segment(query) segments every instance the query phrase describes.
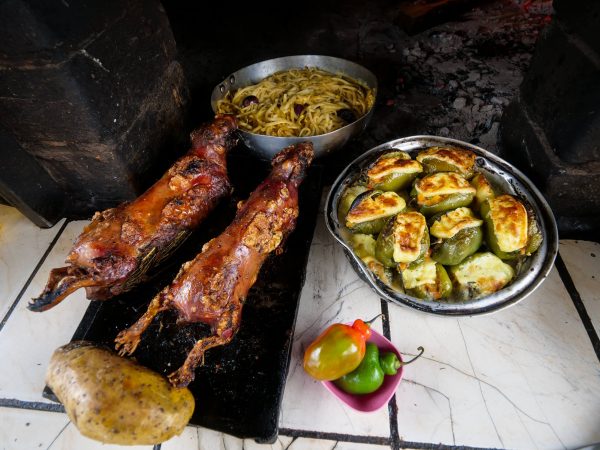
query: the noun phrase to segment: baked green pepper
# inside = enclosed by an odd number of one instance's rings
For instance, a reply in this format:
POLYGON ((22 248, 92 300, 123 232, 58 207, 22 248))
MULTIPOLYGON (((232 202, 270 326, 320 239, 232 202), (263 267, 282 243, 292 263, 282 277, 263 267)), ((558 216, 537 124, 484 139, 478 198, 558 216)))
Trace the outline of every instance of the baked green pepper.
POLYGON ((449 274, 453 284, 453 289, 454 297, 458 300, 470 300, 491 294, 501 289, 512 280, 514 276, 514 272, 513 268, 491 252, 486 252, 482 253, 476 253, 468 257, 458 265, 448 267, 449 274))
POLYGON ((409 185, 422 171, 422 165, 417 161, 411 159, 410 155, 402 151, 394 151, 381 156, 367 169, 368 185, 371 188, 386 191, 397 191, 409 185))
POLYGON ((468 205, 472 202, 473 196, 472 194, 451 194, 446 196, 438 202, 434 204, 428 205, 421 205, 419 210, 423 215, 427 216, 431 216, 435 214, 468 205))
POLYGON ((445 269, 442 265, 432 260, 428 259, 420 264, 413 266, 409 266, 401 271, 404 288, 407 294, 420 299, 429 300, 438 300, 448 298, 452 292, 452 284, 448 275, 445 269))
POLYGON ((444 265, 455 265, 460 263, 467 257, 475 253, 480 247, 483 240, 483 233, 481 227, 474 227, 470 228, 465 228, 452 237, 441 241, 432 245, 431 258, 437 262, 444 265))
POLYGON ((386 267, 379 261, 374 257, 369 256, 362 258, 362 260, 373 274, 385 284, 392 289, 399 292, 403 292, 403 288, 399 279, 399 275, 396 271, 391 268, 386 267))
POLYGON ((376 240, 372 235, 368 234, 354 234, 350 236, 350 243, 352 248, 354 252, 360 259, 364 259, 368 257, 375 257, 376 240))
POLYGON ((476 189, 475 196, 473 203, 473 208, 480 213, 481 207, 485 200, 493 198, 495 196, 495 192, 493 187, 487 178, 481 173, 477 173, 470 181, 471 185, 476 189))
POLYGON ((375 252, 375 256, 380 263, 387 268, 395 268, 397 264, 393 261, 393 244, 394 236, 393 231, 395 220, 395 216, 391 216, 386 223, 383 229, 379 234, 376 241, 375 252))
POLYGON ((465 207, 461 207, 435 216, 430 221, 430 234, 440 240, 431 246, 432 251, 431 254, 432 259, 444 265, 454 265, 458 264, 465 258, 476 252, 481 245, 483 238, 483 233, 481 227, 483 221, 475 216, 469 208, 465 207))
POLYGON ((426 176, 417 180, 414 184, 410 194, 414 199, 421 213, 427 216, 469 205, 473 200, 476 191, 469 183, 466 179, 457 173, 451 172, 438 172, 426 176))
POLYGON ((502 259, 514 259, 525 253, 525 248, 528 242, 528 217, 527 212, 523 204, 512 196, 507 194, 485 200, 481 208, 481 213, 486 225, 486 243, 495 255, 502 259))
POLYGON ((432 147, 420 152, 415 159, 423 164, 424 173, 449 172, 456 172, 468 179, 472 177, 474 173, 476 155, 471 151, 457 148, 445 147, 432 147))
POLYGON ((430 241, 429 234, 425 219, 422 214, 414 211, 410 211, 400 213, 389 219, 384 228, 377 238, 375 253, 376 258, 386 267, 395 267, 400 263, 410 263, 417 262, 423 259, 429 247, 430 241))
POLYGON ((525 249, 525 254, 528 256, 536 252, 544 240, 537 221, 532 209, 527 207, 528 221, 528 240, 527 245, 525 249))
POLYGON ((347 188, 346 188, 341 197, 338 206, 338 216, 340 221, 344 221, 345 218, 349 211, 352 204, 357 196, 368 190, 367 186, 361 185, 353 185, 347 188))
POLYGON ((406 205, 406 201, 395 192, 386 192, 375 190, 369 190, 357 196, 353 202, 346 216, 345 222, 347 228, 354 233, 371 234, 379 233, 385 225, 387 218, 405 209, 406 205))

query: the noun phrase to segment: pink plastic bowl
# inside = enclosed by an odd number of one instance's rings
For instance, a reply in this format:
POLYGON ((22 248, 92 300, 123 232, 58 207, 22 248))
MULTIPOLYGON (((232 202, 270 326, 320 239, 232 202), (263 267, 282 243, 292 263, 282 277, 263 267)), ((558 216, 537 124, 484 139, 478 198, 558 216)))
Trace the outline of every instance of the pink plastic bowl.
MULTIPOLYGON (((332 381, 322 381, 322 383, 327 390, 351 408, 360 412, 374 412, 386 405, 394 394, 403 376, 403 367, 400 367, 395 375, 385 375, 384 381, 381 387, 376 391, 370 394, 357 395, 347 393, 339 388, 332 381)), ((382 353, 391 351, 395 353, 401 361, 403 361, 400 353, 389 340, 372 329, 371 336, 368 341, 376 345, 382 353)))

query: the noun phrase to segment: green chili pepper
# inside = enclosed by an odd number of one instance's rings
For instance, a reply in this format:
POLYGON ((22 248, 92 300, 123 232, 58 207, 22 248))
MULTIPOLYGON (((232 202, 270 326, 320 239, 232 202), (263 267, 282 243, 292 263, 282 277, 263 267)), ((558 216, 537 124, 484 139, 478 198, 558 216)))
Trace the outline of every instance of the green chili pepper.
POLYGON ((402 364, 398 357, 395 353, 391 352, 386 352, 381 355, 379 359, 380 364, 383 371, 386 375, 395 375, 402 364))
POLYGON ((383 384, 384 378, 384 373, 379 361, 379 349, 375 344, 367 343, 365 355, 358 367, 353 371, 334 381, 334 383, 344 391, 353 394, 366 394, 374 392, 383 384))
POLYGON ((399 367, 406 365, 411 363, 422 355, 424 350, 423 347, 419 347, 420 353, 414 358, 406 362, 402 363, 394 352, 387 352, 381 355, 377 346, 372 343, 367 343, 365 355, 358 367, 353 371, 333 381, 339 388, 348 393, 355 394, 368 394, 376 391, 383 384, 385 375, 395 375, 399 367))

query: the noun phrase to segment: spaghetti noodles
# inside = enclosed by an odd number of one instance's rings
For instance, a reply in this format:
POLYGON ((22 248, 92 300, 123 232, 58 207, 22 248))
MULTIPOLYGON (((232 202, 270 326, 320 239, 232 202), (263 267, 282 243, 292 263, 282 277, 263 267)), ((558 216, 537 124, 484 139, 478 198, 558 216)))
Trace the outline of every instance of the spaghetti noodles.
POLYGON ((226 97, 217 103, 217 112, 233 114, 237 117, 240 128, 253 133, 280 137, 301 136, 315 136, 336 130, 361 117, 369 111, 374 104, 375 96, 374 90, 357 81, 342 75, 338 75, 316 68, 286 70, 272 74, 256 84, 241 88, 233 93, 229 92, 226 97))

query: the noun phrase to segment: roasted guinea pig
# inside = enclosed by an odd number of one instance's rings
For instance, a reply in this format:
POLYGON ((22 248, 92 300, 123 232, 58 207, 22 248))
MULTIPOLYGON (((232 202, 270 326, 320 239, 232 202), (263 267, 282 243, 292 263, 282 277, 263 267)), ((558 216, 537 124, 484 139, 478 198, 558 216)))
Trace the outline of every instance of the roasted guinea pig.
POLYGON ((232 340, 240 326, 242 309, 246 295, 256 279, 262 264, 270 253, 281 248, 282 243, 295 227, 298 211, 298 188, 313 157, 312 143, 305 142, 284 149, 273 158, 271 174, 250 196, 247 201, 239 204, 236 216, 231 224, 217 237, 205 244, 195 259, 184 264, 173 282, 154 297, 144 315, 135 323, 116 337, 116 346, 122 355, 134 353, 139 343, 141 336, 158 313, 170 309, 177 311, 179 323, 205 323, 211 327, 211 335, 197 341, 190 351, 183 365, 168 377, 173 386, 187 386, 194 378, 194 370, 203 360, 205 351, 211 348, 226 344, 232 340))
POLYGON ((44 311, 56 305, 75 290, 85 287, 88 300, 105 300, 128 290, 143 280, 147 271, 169 255, 208 214, 224 196, 230 194, 231 188, 227 173, 226 152, 237 143, 237 125, 233 116, 217 116, 214 121, 202 126, 191 133, 192 148, 171 167, 159 180, 137 199, 95 214, 91 222, 77 239, 66 261, 68 266, 51 270, 45 290, 27 306, 31 311, 44 311))

